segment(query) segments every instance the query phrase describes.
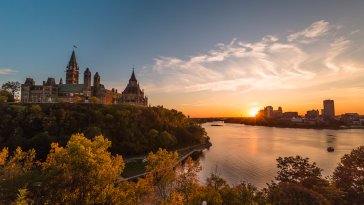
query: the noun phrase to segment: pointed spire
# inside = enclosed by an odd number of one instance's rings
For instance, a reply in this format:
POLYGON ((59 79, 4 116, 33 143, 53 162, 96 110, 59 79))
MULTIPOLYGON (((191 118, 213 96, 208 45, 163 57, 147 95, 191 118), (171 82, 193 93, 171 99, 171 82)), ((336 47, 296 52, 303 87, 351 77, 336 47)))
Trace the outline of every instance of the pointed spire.
POLYGON ((137 81, 134 73, 134 68, 133 66, 133 71, 131 77, 129 81, 135 81, 136 82, 137 81))
POLYGON ((73 50, 69 64, 69 65, 73 65, 72 66, 76 64, 77 64, 75 54, 75 53, 73 50))

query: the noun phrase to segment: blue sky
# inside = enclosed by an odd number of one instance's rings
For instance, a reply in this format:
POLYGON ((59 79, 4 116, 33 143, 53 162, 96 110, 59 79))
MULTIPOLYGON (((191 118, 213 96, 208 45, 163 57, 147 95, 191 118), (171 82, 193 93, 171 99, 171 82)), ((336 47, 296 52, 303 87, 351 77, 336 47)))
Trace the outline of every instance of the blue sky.
MULTIPOLYGON (((174 108, 192 116, 233 116, 248 115, 252 108, 270 105, 274 107, 282 106, 284 111, 298 111, 302 114, 309 109, 322 109, 322 99, 331 98, 335 100, 337 112, 357 112, 364 114, 363 104, 364 84, 363 48, 364 38, 364 1, 180 1, 30 1, 2 0, 0 4, 0 83, 11 81, 24 82, 26 77, 31 77, 39 84, 48 77, 55 77, 57 82, 65 76, 65 70, 74 45, 78 47, 75 51, 78 64, 82 72, 89 66, 93 76, 96 71, 101 75, 101 82, 108 88, 117 88, 119 92, 125 88, 134 66, 137 78, 149 97, 152 105, 163 105, 168 108, 174 108)), ((80 84, 84 80, 80 75, 80 84)))

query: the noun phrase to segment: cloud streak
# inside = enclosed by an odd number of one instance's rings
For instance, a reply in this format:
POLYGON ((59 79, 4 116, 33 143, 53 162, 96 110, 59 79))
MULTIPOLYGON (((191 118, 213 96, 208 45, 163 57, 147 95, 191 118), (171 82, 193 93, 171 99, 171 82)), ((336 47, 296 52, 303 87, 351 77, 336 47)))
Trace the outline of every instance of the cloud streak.
POLYGON ((208 51, 207 53, 189 57, 187 61, 174 57, 161 56, 155 59, 154 66, 145 66, 140 74, 140 78, 147 88, 149 93, 184 93, 202 91, 232 91, 236 94, 243 94, 252 90, 263 90, 268 91, 279 89, 293 89, 319 85, 347 79, 354 75, 364 75, 364 63, 353 59, 347 54, 348 50, 361 49, 350 37, 353 31, 349 31, 346 35, 339 36, 334 32, 337 32, 337 26, 333 26, 323 20, 314 23, 300 31, 279 39, 277 35, 268 35, 263 37, 261 41, 255 42, 244 42, 234 38, 229 44, 217 43, 216 49, 208 51), (153 81, 149 79, 159 79, 153 81))
POLYGON ((19 71, 17 71, 10 69, 0 69, 0 74, 12 74, 17 72, 19 71))

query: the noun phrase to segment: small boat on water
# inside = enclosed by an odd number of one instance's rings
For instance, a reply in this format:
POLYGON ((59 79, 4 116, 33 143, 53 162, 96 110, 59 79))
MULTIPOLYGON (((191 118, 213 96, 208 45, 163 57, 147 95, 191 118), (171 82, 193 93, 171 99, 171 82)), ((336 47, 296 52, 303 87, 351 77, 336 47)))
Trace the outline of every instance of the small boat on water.
POLYGON ((211 126, 222 126, 224 125, 215 124, 211 124, 211 126))
POLYGON ((334 150, 334 148, 332 147, 328 147, 327 150, 329 152, 333 152, 334 150))

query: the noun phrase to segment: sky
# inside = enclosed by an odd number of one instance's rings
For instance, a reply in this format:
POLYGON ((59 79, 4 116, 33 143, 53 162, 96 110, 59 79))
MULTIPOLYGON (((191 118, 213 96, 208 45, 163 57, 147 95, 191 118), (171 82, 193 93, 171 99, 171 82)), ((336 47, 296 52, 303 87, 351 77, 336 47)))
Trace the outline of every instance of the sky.
POLYGON ((0 84, 10 81, 18 81, 23 84, 27 77, 33 78, 38 85, 50 77, 54 77, 56 82, 65 77, 66 66, 69 62, 74 45, 78 65, 80 69, 80 83, 83 83, 83 71, 89 68, 93 76, 97 71, 101 77, 101 83, 108 89, 115 88, 120 92, 124 90, 131 75, 134 64, 136 78, 148 97, 152 106, 162 105, 169 109, 176 109, 191 117, 227 117, 250 116, 251 109, 272 106, 275 110, 281 105, 283 112, 296 111, 302 115, 308 110, 323 108, 323 99, 334 99, 336 115, 346 113, 358 113, 364 116, 364 1, 187 1, 91 1, 35 1, 1 0, 0 5, 0 84))

